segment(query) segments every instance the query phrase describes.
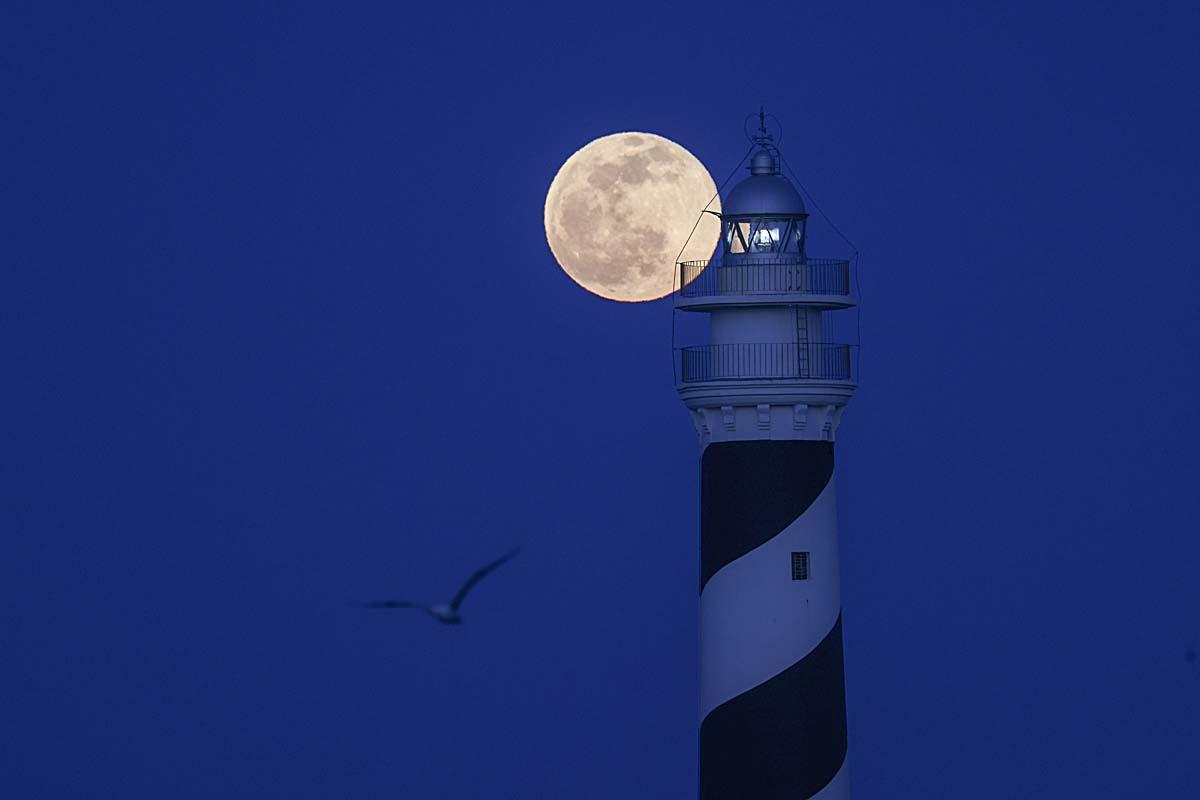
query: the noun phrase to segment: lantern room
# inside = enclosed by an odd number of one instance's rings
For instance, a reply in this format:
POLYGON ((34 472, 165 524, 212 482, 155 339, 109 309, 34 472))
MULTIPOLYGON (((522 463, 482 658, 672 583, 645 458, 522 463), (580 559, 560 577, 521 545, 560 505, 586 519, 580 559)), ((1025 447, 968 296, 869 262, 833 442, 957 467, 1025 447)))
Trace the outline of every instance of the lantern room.
POLYGON ((808 215, 801 196, 789 180, 780 173, 778 152, 773 145, 764 142, 751 161, 750 176, 736 185, 724 201, 721 217, 723 253, 726 263, 753 260, 753 256, 761 256, 802 258, 805 254, 808 215))

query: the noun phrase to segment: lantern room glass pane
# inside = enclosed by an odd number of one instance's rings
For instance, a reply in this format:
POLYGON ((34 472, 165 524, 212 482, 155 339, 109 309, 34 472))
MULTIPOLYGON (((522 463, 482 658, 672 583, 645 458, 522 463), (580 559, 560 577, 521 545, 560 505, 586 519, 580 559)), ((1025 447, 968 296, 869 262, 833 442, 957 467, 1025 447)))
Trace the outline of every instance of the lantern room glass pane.
POLYGON ((750 251, 757 253, 768 253, 775 252, 780 241, 781 226, 785 224, 785 220, 767 219, 758 221, 755 225, 750 242, 750 251))
POLYGON ((802 218, 792 217, 757 217, 745 220, 728 220, 724 221, 723 246, 726 253, 738 255, 771 255, 783 253, 803 254, 804 248, 806 221, 802 218))
POLYGON ((747 252, 750 239, 750 224, 747 222, 730 222, 728 226, 725 239, 727 252, 738 254, 747 252))

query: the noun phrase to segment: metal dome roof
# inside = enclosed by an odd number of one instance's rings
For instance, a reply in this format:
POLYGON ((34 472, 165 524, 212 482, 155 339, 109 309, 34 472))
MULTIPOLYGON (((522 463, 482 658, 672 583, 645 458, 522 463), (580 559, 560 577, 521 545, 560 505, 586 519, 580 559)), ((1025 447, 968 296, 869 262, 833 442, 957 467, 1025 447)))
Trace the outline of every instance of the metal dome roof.
POLYGON ((807 213, 802 199, 799 193, 787 178, 779 174, 753 174, 737 184, 722 201, 722 216, 727 217, 748 214, 771 214, 785 216, 805 215, 807 213))

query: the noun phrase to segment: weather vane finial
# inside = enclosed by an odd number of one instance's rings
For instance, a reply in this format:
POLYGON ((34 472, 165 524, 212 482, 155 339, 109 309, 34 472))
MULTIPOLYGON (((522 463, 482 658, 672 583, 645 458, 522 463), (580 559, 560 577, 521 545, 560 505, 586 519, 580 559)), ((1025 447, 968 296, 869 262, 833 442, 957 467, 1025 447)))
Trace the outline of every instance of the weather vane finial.
POLYGON ((776 138, 766 124, 767 115, 765 111, 765 104, 761 104, 757 114, 752 112, 745 117, 743 123, 743 132, 750 141, 759 146, 769 146, 773 147, 777 145, 776 138), (759 125, 757 130, 752 131, 749 127, 754 116, 758 117, 759 125))

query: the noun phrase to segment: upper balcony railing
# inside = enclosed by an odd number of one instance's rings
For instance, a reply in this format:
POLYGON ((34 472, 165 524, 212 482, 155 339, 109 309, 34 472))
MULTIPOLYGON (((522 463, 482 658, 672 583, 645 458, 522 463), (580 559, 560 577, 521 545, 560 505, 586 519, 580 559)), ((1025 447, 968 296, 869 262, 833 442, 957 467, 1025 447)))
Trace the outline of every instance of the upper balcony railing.
POLYGON ((766 258, 750 256, 740 263, 725 264, 700 260, 679 263, 681 292, 682 298, 712 298, 724 296, 757 295, 816 295, 850 297, 850 266, 847 260, 800 258, 766 258))
POLYGON ((680 378, 683 383, 714 381, 773 379, 853 382, 854 376, 852 346, 848 344, 818 343, 740 343, 680 348, 680 378))

